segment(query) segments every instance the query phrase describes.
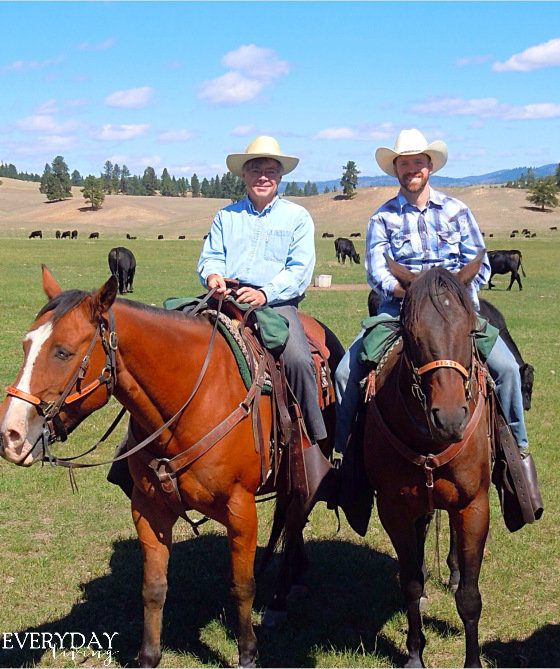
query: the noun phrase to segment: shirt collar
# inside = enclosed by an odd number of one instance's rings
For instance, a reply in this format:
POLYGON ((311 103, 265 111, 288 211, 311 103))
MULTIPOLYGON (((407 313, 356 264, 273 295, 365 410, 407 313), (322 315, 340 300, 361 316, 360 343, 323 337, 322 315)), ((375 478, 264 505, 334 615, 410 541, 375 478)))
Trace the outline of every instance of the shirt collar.
POLYGON ((251 201, 247 195, 245 199, 246 201, 246 205, 249 212, 256 216, 264 215, 270 211, 276 204, 279 199, 278 194, 276 194, 272 201, 260 212, 258 212, 251 201))
MULTIPOLYGON (((428 199, 426 204, 426 208, 433 206, 439 208, 443 207, 444 199, 444 194, 429 187, 429 194, 428 199)), ((396 198, 397 202, 397 206, 399 210, 399 214, 402 214, 406 207, 417 208, 413 205, 410 205, 399 189, 399 191, 396 198)))

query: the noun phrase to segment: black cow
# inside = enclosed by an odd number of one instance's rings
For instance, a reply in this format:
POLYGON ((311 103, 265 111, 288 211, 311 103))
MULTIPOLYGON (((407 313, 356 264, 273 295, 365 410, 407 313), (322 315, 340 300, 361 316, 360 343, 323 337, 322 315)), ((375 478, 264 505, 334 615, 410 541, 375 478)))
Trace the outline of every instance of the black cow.
POLYGON ((136 236, 131 236, 130 233, 126 233, 126 238, 130 240, 132 240, 136 239, 136 236))
POLYGON ((521 387, 523 406, 524 410, 528 411, 531 406, 531 402, 534 378, 534 370, 533 366, 525 362, 522 357, 517 346, 508 330, 505 320, 501 312, 493 305, 486 300, 479 297, 480 308, 479 313, 491 323, 494 327, 498 328, 500 335, 514 356, 518 365, 521 379, 521 387))
MULTIPOLYGON (((534 378, 534 369, 532 365, 525 363, 520 353, 518 348, 509 332, 503 316, 499 310, 493 305, 487 301, 479 297, 480 308, 479 312, 482 317, 487 319, 492 325, 498 329, 502 338, 514 356, 519 367, 523 407, 526 411, 530 410, 534 378)), ((368 296, 368 312, 370 316, 376 316, 380 301, 380 297, 375 291, 371 290, 368 296)))
POLYGON ((339 263, 345 264, 345 260, 346 256, 347 256, 357 264, 361 263, 360 262, 360 256, 356 251, 354 245, 352 241, 346 238, 338 238, 334 241, 336 257, 339 263))
POLYGON ((185 235, 179 235, 178 239, 180 240, 184 240, 185 239, 185 235))
POLYGON ((361 237, 361 233, 359 232, 353 232, 355 233, 351 233, 350 236, 352 238, 356 238, 361 237))
POLYGON ((558 229, 558 227, 556 226, 551 226, 549 229, 552 231, 557 231, 558 229))
POLYGON ((127 292, 133 293, 133 282, 136 266, 136 262, 134 254, 130 250, 125 247, 115 247, 110 250, 108 257, 109 266, 111 273, 117 277, 119 286, 119 293, 123 294, 127 292))
POLYGON ((36 230, 31 232, 28 238, 30 239, 34 238, 38 238, 42 239, 42 231, 40 230, 36 230))
POLYGON ((77 239, 78 235, 78 231, 76 230, 72 230, 71 235, 71 239, 77 239))
POLYGON ((61 234, 60 230, 56 230, 56 231, 55 235, 56 239, 60 239, 61 235, 61 234))
POLYGON ((203 240, 206 240, 208 237, 208 233, 203 236, 203 240))
POLYGON ((161 234, 159 235, 158 235, 157 239, 159 240, 163 240, 164 238, 165 237, 161 234))
POLYGON ((89 239, 99 239, 99 232, 93 232, 89 234, 89 239))
POLYGON ((335 236, 331 233, 325 232, 322 234, 322 238, 332 238, 335 236))
POLYGON ((526 275, 522 266, 522 253, 518 250, 496 250, 487 252, 491 269, 491 274, 488 283, 489 290, 494 286, 491 281, 493 274, 506 274, 511 271, 511 276, 510 283, 507 289, 509 291, 512 286, 514 281, 517 281, 520 290, 522 290, 522 286, 518 270, 521 269, 524 278, 526 275))
POLYGON ((69 239, 71 234, 70 230, 69 230, 62 232, 61 237, 62 239, 67 238, 69 239))

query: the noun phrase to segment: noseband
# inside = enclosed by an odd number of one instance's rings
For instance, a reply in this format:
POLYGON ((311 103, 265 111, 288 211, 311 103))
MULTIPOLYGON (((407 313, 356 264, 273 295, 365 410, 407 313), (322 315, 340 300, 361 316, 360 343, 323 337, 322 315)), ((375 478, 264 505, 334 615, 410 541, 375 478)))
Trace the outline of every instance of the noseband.
POLYGON ((87 350, 79 366, 70 379, 59 397, 55 400, 47 402, 36 396, 25 392, 14 386, 9 386, 6 390, 7 395, 27 402, 35 406, 39 414, 44 419, 42 436, 45 453, 48 453, 46 446, 55 442, 57 438, 64 442, 67 438, 67 433, 59 414, 69 405, 87 396, 99 387, 104 385, 106 389, 106 399, 104 404, 109 400, 116 384, 116 366, 115 355, 118 345, 118 339, 114 327, 114 318, 111 309, 108 309, 108 328, 104 319, 100 318, 87 350), (81 383, 86 374, 90 361, 90 357, 99 336, 105 353, 105 364, 97 378, 82 388, 81 383))

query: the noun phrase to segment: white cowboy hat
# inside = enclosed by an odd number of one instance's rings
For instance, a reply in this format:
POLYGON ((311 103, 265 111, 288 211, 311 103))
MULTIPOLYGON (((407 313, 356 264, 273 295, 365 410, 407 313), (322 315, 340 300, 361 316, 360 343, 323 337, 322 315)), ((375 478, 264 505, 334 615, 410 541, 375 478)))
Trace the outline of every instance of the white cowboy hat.
POLYGON ((289 173, 296 167, 299 162, 299 158, 282 154, 280 151, 278 143, 273 137, 267 136, 257 136, 247 147, 243 153, 229 154, 226 159, 226 164, 229 170, 235 175, 241 177, 243 165, 248 161, 257 158, 271 158, 276 160, 280 163, 283 175, 289 173))
POLYGON ((427 154, 431 159, 433 166, 432 173, 436 172, 446 164, 447 160, 447 148, 444 142, 438 140, 428 144, 426 139, 422 133, 414 128, 401 130, 395 142, 394 149, 390 149, 386 147, 381 147, 376 150, 375 157, 378 164, 385 173, 391 176, 396 177, 393 163, 396 157, 403 155, 427 154))

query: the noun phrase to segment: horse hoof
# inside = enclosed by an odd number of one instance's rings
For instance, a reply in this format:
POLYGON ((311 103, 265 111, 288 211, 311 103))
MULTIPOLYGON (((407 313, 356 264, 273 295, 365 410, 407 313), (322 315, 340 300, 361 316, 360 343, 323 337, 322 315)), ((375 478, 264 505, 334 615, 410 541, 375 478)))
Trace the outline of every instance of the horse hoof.
POLYGON ((419 602, 419 610, 422 614, 426 612, 428 607, 428 597, 423 595, 420 599, 419 602))
POLYGON ((309 595, 309 587, 303 584, 294 584, 290 589, 286 599, 288 603, 295 603, 309 595))
POLYGON ((451 583, 451 581, 448 585, 448 587, 451 593, 454 594, 457 592, 458 588, 458 583, 451 583))
POLYGON ((283 610, 275 610, 266 608, 262 616, 261 623, 263 627, 270 629, 278 629, 287 622, 287 611, 283 610))
POLYGON ((153 667, 157 667, 161 659, 161 652, 155 651, 146 650, 139 653, 138 660, 138 666, 144 668, 153 667))

